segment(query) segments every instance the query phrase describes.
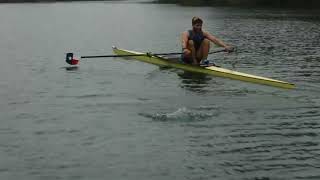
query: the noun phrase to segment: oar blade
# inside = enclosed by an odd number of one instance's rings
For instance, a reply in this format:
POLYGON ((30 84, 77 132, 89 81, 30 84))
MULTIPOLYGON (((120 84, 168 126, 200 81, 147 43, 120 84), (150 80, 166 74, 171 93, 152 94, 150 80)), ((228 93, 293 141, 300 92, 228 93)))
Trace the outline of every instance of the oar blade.
POLYGON ((71 65, 77 65, 79 62, 79 60, 74 58, 73 55, 73 53, 67 53, 66 56, 66 62, 71 65))

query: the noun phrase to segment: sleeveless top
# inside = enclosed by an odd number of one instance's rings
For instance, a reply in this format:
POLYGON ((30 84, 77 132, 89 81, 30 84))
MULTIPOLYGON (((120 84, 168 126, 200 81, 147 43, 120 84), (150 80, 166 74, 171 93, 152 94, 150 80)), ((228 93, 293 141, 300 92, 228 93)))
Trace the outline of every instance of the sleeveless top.
POLYGON ((197 50, 199 49, 202 42, 205 38, 205 36, 204 36, 202 31, 198 33, 193 32, 193 30, 188 30, 189 35, 188 40, 193 40, 196 51, 197 50))

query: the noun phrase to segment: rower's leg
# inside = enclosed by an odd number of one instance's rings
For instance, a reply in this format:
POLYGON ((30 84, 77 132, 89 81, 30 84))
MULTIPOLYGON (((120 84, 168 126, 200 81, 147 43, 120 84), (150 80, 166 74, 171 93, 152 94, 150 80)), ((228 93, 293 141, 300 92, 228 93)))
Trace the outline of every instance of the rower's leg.
POLYGON ((193 40, 189 40, 188 43, 188 49, 191 50, 191 56, 193 63, 196 62, 196 52, 193 40))
POLYGON ((197 53, 197 58, 199 61, 200 62, 201 60, 205 60, 207 59, 210 48, 210 41, 208 39, 204 39, 201 44, 199 49, 197 53))
POLYGON ((210 41, 208 39, 204 39, 202 43, 203 47, 202 52, 203 58, 201 59, 207 59, 208 58, 208 54, 210 49, 210 41))

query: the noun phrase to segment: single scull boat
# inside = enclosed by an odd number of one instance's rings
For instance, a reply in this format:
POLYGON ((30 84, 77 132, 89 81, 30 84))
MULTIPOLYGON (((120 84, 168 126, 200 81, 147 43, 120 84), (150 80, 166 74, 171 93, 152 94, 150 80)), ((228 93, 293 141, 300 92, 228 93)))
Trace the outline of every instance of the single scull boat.
POLYGON ((167 57, 163 56, 157 56, 147 53, 143 53, 129 50, 121 49, 113 46, 113 52, 118 55, 129 55, 134 59, 153 64, 162 66, 166 66, 180 69, 192 72, 201 73, 222 77, 238 80, 266 85, 282 88, 289 89, 295 88, 294 84, 282 81, 264 77, 239 72, 219 67, 213 66, 204 67, 191 65, 183 63, 176 59, 171 59, 167 57))

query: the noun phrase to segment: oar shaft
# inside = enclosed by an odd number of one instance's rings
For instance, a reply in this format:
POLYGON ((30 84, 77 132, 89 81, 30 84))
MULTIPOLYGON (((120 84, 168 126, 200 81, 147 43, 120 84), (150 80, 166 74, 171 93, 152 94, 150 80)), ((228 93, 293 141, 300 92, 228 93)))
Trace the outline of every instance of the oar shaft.
POLYGON ((91 56, 81 56, 81 58, 97 58, 112 57, 122 57, 137 56, 146 56, 146 54, 137 54, 139 55, 135 54, 131 54, 133 55, 105 55, 91 56))
MULTIPOLYGON (((139 56, 153 56, 170 55, 180 55, 184 53, 179 53, 173 52, 175 53, 159 53, 153 54, 153 53, 137 54, 121 55, 106 55, 90 56, 81 56, 82 60, 84 58, 98 58, 115 57, 129 57, 136 56, 134 57, 139 56)), ((223 49, 218 49, 220 50, 213 51, 208 53, 211 54, 220 52, 224 52, 227 50, 223 49)))
POLYGON ((226 50, 224 49, 218 49, 220 50, 213 51, 208 53, 208 54, 212 54, 222 52, 226 52, 226 50))

